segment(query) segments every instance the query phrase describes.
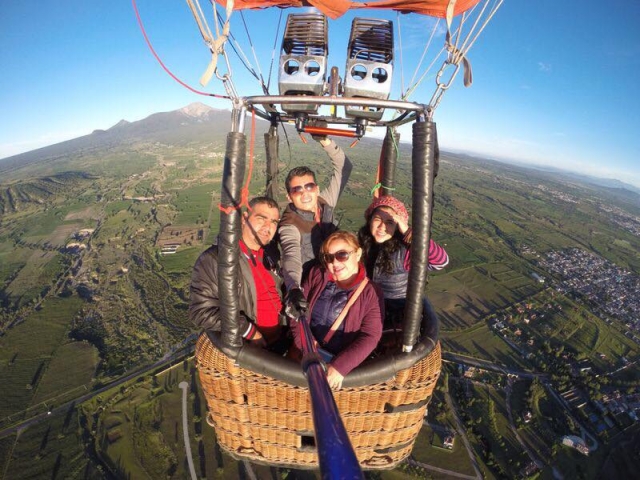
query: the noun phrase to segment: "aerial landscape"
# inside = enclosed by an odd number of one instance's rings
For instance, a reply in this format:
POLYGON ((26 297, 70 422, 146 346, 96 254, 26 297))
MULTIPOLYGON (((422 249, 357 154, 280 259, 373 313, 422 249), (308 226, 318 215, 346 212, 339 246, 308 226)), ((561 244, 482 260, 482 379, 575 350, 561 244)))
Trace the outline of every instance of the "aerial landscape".
POLYGON ((588 0, 561 11, 553 0, 518 2, 499 0, 263 0, 110 3, 44 0, 40 2, 10 2, 0 7, 0 106, 0 480, 53 479, 182 479, 561 480, 640 479, 640 186, 637 77, 640 72, 640 3, 588 0))
MULTIPOLYGON (((184 478, 188 473, 181 427, 181 396, 186 394, 191 448, 199 478, 235 478, 250 469, 260 478, 307 478, 304 473, 237 462, 216 448, 215 434, 206 421, 206 408, 192 356, 197 331, 187 318, 190 272, 196 258, 217 236, 219 189, 228 112, 194 103, 180 110, 155 114, 135 123, 122 122, 107 130, 1 161, 0 219, 1 297, 0 377, 4 392, 0 402, 0 470, 6 478, 184 478)), ((480 158, 443 152, 436 184, 433 235, 448 251, 451 261, 447 269, 431 274, 426 292, 439 317, 444 366, 410 459, 394 470, 367 473, 373 478, 630 478, 638 461, 640 390, 640 195, 632 188, 613 188, 553 171, 534 170, 480 158)), ((352 179, 338 206, 341 229, 358 230, 370 197, 372 160, 367 150, 380 142, 366 139, 347 151, 355 166, 352 179)), ((331 173, 320 152, 293 141, 279 152, 281 175, 303 154, 322 180, 331 173)), ((397 197, 407 199, 410 194, 410 148, 401 143, 397 197)), ((264 173, 256 167, 250 190, 257 195, 264 191, 264 173)), ((265 161, 261 149, 256 147, 256 166, 265 161)), ((258 132, 267 128, 267 122, 258 122, 258 132)))

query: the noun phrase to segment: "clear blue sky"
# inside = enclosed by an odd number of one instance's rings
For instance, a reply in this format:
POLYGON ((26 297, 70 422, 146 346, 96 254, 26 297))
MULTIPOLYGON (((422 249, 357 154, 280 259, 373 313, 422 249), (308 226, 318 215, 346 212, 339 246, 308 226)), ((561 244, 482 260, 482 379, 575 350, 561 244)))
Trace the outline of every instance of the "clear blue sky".
MULTIPOLYGON (((609 178, 616 178, 640 187, 640 91, 640 3, 620 0, 572 2, 507 0, 470 53, 474 76, 473 87, 464 89, 459 78, 454 88, 447 93, 435 116, 443 149, 473 152, 485 156, 546 165, 609 178)), ((1 2, 0 10, 0 158, 111 127, 121 119, 136 121, 156 112, 177 109, 197 100, 224 109, 230 106, 192 93, 171 80, 151 55, 138 28, 131 2, 25 0, 1 2)), ((194 87, 222 94, 221 84, 213 82, 205 89, 197 83, 210 58, 185 1, 138 0, 138 6, 155 49, 176 75, 194 87)), ((279 10, 245 13, 265 75, 269 68, 279 10)), ((401 15, 405 84, 409 80, 422 49, 410 47, 426 41, 432 20, 401 15)), ((330 62, 344 70, 344 52, 351 16, 330 25, 330 62)), ((240 94, 258 94, 257 84, 235 63, 234 76, 240 94)), ((232 27, 248 55, 252 55, 237 12, 232 27)), ((433 90, 433 79, 428 79, 412 99, 427 102, 433 90)), ((397 58, 395 81, 399 85, 400 62, 397 58)), ((275 74, 271 91, 278 90, 275 74)), ((395 21, 394 13, 381 14, 395 21)))

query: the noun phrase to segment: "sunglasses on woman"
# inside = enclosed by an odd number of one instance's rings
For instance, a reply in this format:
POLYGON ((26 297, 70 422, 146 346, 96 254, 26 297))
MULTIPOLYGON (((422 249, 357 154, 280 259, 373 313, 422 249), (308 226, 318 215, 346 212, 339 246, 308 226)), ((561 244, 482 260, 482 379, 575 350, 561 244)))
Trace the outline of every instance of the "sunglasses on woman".
POLYGON ((298 185, 290 188, 289 191, 290 194, 295 194, 302 193, 305 189, 308 193, 309 192, 313 190, 317 187, 317 184, 313 182, 310 182, 303 185, 298 185))
POLYGON ((343 250, 333 253, 326 253, 321 256, 325 264, 332 264, 336 260, 342 263, 346 262, 349 259, 350 255, 354 253, 354 251, 346 251, 343 250))

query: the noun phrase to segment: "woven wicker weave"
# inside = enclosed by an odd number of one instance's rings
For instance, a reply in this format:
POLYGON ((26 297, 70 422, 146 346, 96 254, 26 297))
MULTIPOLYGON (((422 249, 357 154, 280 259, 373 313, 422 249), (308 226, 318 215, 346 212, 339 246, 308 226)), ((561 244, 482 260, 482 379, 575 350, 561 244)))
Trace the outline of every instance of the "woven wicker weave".
MULTIPOLYGON (((206 335, 201 335, 196 345, 196 358, 201 384, 207 400, 209 413, 208 420, 215 428, 219 446, 234 457, 254 462, 293 468, 318 468, 317 452, 313 444, 313 425, 310 412, 309 389, 295 386, 240 368, 228 357, 212 345, 206 335)), ((394 467, 409 455, 420 429, 427 406, 425 400, 430 398, 441 369, 441 353, 439 343, 432 353, 408 369, 400 371, 390 381, 356 388, 346 388, 332 392, 358 459, 365 469, 388 469, 394 467), (414 405, 403 411, 389 411, 394 407, 414 405)))

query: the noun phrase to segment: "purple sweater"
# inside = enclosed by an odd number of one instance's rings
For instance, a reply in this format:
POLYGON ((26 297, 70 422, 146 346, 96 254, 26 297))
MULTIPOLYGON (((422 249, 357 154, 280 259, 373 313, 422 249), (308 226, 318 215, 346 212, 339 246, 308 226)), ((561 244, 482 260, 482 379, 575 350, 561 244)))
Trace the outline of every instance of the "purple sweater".
MULTIPOLYGON (((343 336, 346 348, 337 354, 330 363, 339 372, 344 376, 364 361, 375 348, 380 340, 382 332, 382 320, 384 312, 383 296, 378 286, 369 282, 351 307, 344 320, 343 325, 344 329, 343 336)), ((329 273, 325 270, 318 266, 314 266, 302 286, 309 302, 309 313, 313 310, 316 301, 329 281, 329 273)), ((296 346, 301 349, 300 333, 298 328, 293 328, 292 330, 296 346)))

